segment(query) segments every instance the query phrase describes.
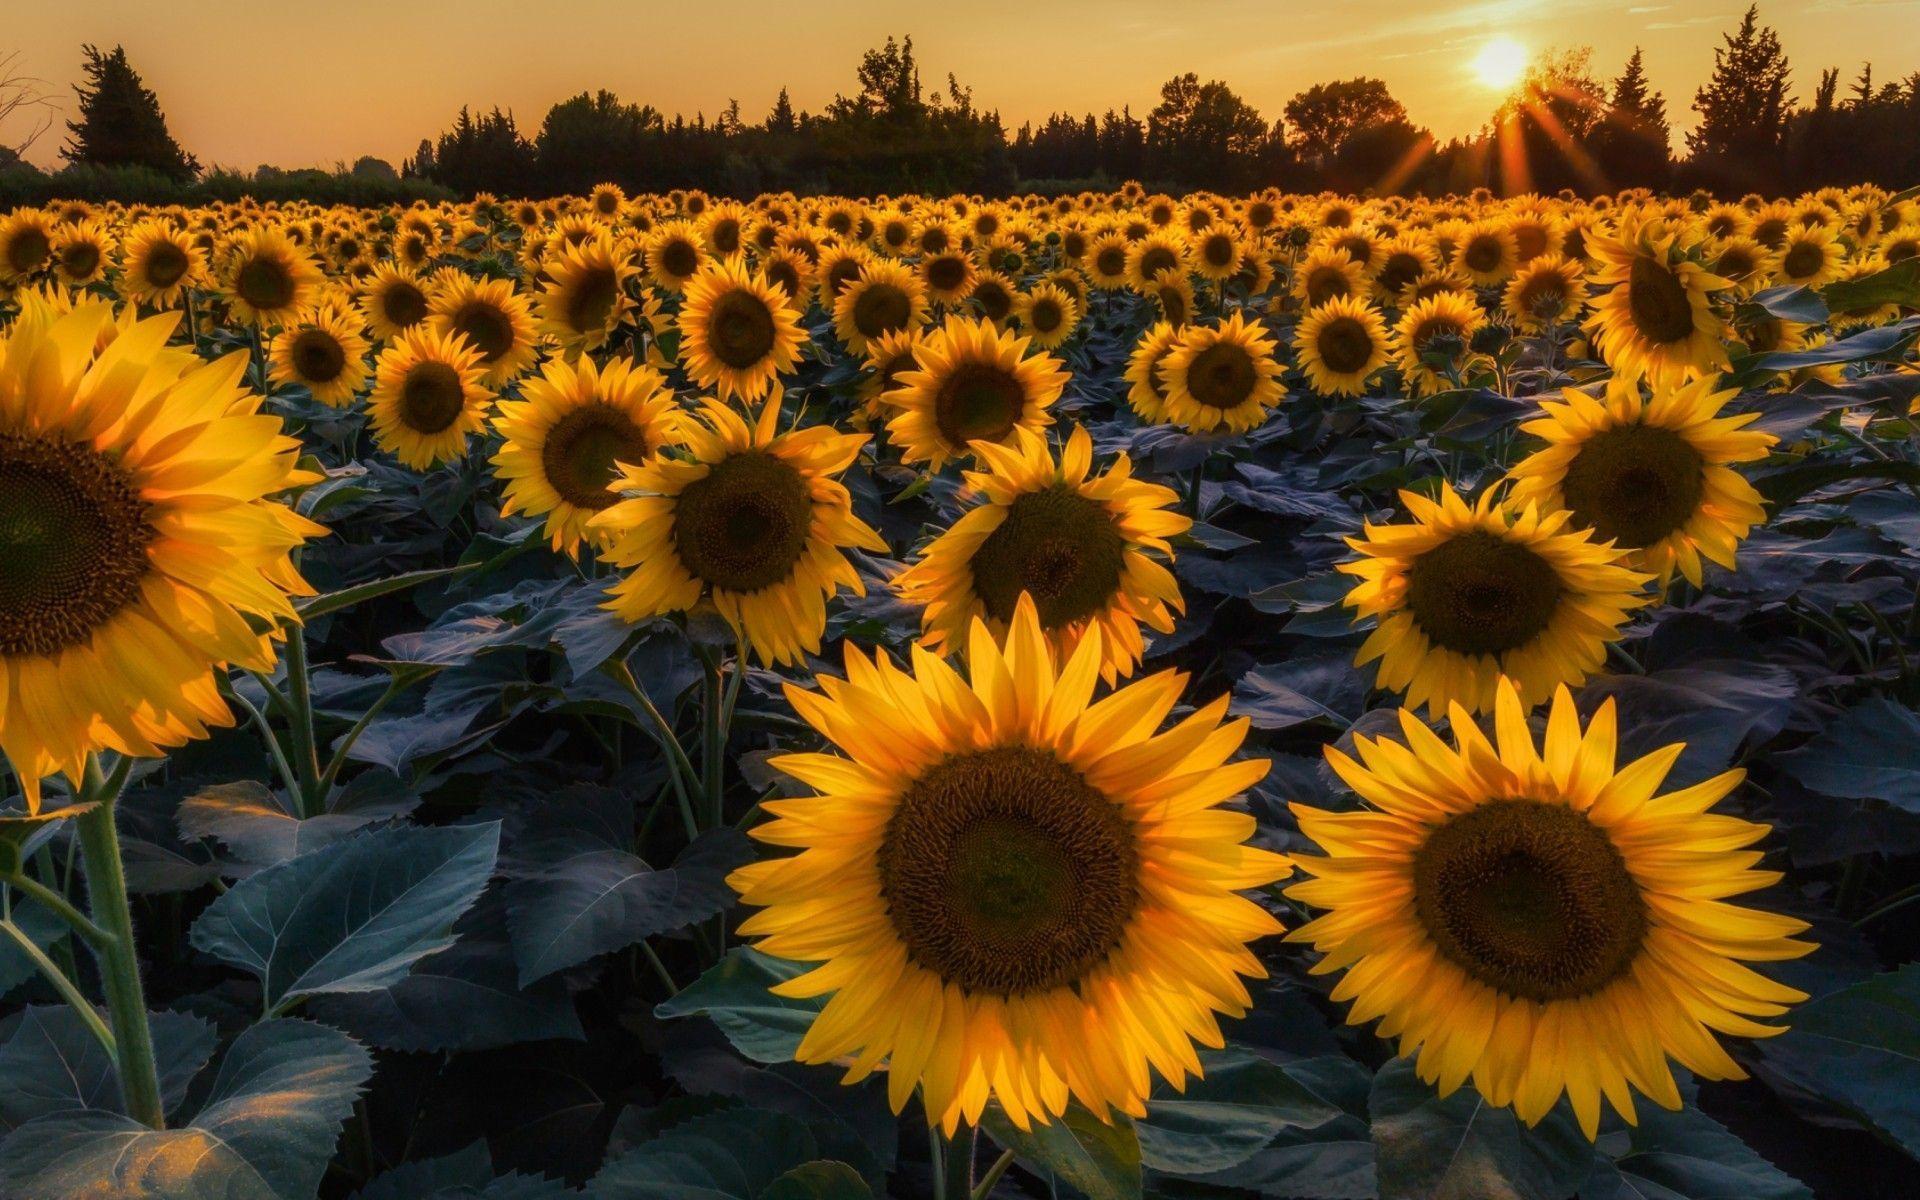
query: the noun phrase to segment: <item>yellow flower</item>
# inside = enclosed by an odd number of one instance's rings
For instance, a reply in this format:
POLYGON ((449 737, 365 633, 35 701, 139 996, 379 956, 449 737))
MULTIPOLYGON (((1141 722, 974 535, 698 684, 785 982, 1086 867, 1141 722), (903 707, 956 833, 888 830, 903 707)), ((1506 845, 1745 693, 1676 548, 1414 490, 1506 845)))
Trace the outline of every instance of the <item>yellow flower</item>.
POLYGON ((1189 328, 1159 368, 1166 395, 1167 420, 1196 433, 1243 433, 1262 424, 1283 396, 1275 344, 1264 326, 1236 311, 1215 326, 1189 328))
POLYGON ((276 384, 305 386, 316 401, 337 408, 348 407, 369 376, 365 358, 370 349, 357 314, 343 308, 329 305, 314 311, 275 337, 269 350, 270 380, 276 384))
POLYGON ((840 291, 832 306, 836 332, 844 344, 857 354, 866 354, 873 342, 888 335, 920 329, 928 322, 928 306, 925 285, 909 267, 891 259, 876 259, 860 266, 854 280, 840 291))
POLYGON ((1341 563, 1337 569, 1359 579, 1343 601, 1360 618, 1378 620, 1356 657, 1356 666, 1379 660, 1378 687, 1405 693, 1408 706, 1423 706, 1436 718, 1455 702, 1476 713, 1491 709, 1498 679, 1510 676, 1529 705, 1540 703, 1561 683, 1577 685, 1603 665, 1607 644, 1619 640, 1630 612, 1648 602, 1643 590, 1648 577, 1621 564, 1623 553, 1569 527, 1573 515, 1563 510, 1545 515, 1532 504, 1517 512, 1497 505, 1491 489, 1471 508, 1449 487, 1436 502, 1409 491, 1399 493, 1412 522, 1385 526, 1366 523, 1361 537, 1346 540, 1361 559, 1341 563))
POLYGON ((127 301, 154 308, 171 308, 179 303, 187 288, 196 286, 205 268, 205 255, 188 235, 159 218, 144 220, 133 227, 121 241, 117 289, 127 301))
POLYGON ((270 671, 282 622, 298 622, 289 595, 313 594, 290 562, 290 551, 326 531, 268 497, 317 478, 295 468, 300 446, 242 385, 247 355, 237 352, 210 364, 166 344, 179 318, 162 315, 115 329, 115 313, 107 303, 86 303, 66 315, 30 300, 0 343, 0 529, 6 569, 0 576, 0 745, 37 812, 41 778, 57 771, 78 782, 87 755, 100 749, 151 757, 234 720, 215 679, 230 664, 270 671))
POLYGON ((324 276, 307 251, 295 244, 283 230, 264 226, 238 235, 228 247, 221 276, 222 290, 227 297, 233 321, 239 325, 265 327, 288 324, 310 303, 324 276))
POLYGON ((1600 295, 1584 327, 1593 334, 1600 356, 1623 378, 1648 378, 1657 386, 1674 386, 1694 377, 1726 369, 1725 324, 1712 308, 1712 294, 1732 284, 1689 258, 1680 234, 1656 221, 1625 226, 1613 236, 1593 235, 1587 241, 1589 252, 1600 265, 1591 282, 1610 289, 1600 295))
POLYGON ((468 436, 484 429, 486 410, 494 395, 483 385, 485 369, 480 353, 463 336, 422 326, 400 333, 377 358, 374 386, 367 405, 377 444, 407 467, 420 470, 464 455, 468 436))
POLYGON ((1503 307, 1515 328, 1523 334, 1539 334, 1552 327, 1577 321, 1585 304, 1587 293, 1584 266, 1550 252, 1531 258, 1512 276, 1503 293, 1503 307))
POLYGON ((1225 721, 1225 696, 1158 733, 1187 679, 1165 671, 1093 701, 1103 649, 1093 632, 1065 659, 1054 652, 1028 602, 1021 604, 1003 646, 979 623, 969 631, 968 677, 916 648, 911 673, 847 646, 845 679, 822 678, 820 692, 787 687, 793 707, 843 753, 784 755, 773 763, 818 794, 767 802, 774 819, 751 829, 754 838, 799 852, 737 869, 728 881, 757 912, 740 925, 765 953, 818 965, 773 990, 798 999, 831 994, 795 1053, 803 1063, 849 1061, 849 1084, 886 1065, 888 1096, 896 1112, 920 1089, 928 1122, 949 1131, 976 1121, 992 1099, 1019 1128, 1050 1122, 1075 1098, 1100 1119, 1143 1114, 1153 1071, 1178 1087, 1201 1070, 1192 1044, 1222 1045, 1217 1014, 1241 1017, 1252 1004, 1242 979, 1266 975, 1246 942, 1281 931, 1271 914, 1236 893, 1287 875, 1286 858, 1245 844, 1256 828, 1252 816, 1220 807, 1266 774, 1264 760, 1229 761, 1245 735, 1246 720, 1225 721))
POLYGON ((1745 773, 1736 769, 1682 790, 1659 792, 1683 745, 1674 744, 1618 767, 1615 703, 1608 698, 1584 731, 1568 690, 1555 692, 1543 749, 1537 749, 1519 693, 1500 681, 1491 741, 1460 705, 1451 708, 1452 748, 1402 709, 1404 743, 1357 735, 1354 758, 1329 746, 1327 762, 1372 809, 1333 813, 1295 804, 1302 830, 1326 855, 1299 855, 1294 863, 1309 879, 1286 889, 1291 899, 1329 910, 1289 936, 1323 953, 1314 973, 1346 972, 1331 998, 1352 1003, 1348 1023, 1372 1022, 1444 1097, 1470 1078, 1485 1099, 1535 1124, 1566 1094, 1587 1137, 1597 1136, 1602 1100, 1635 1124, 1634 1091, 1676 1111, 1682 1102, 1668 1059, 1707 1080, 1745 1078, 1714 1035, 1767 1037, 1784 1028, 1762 1023, 1805 997, 1742 964, 1800 957, 1814 947, 1792 937, 1808 928, 1803 921, 1726 903, 1777 881, 1780 873, 1756 869, 1768 827, 1707 810, 1739 785, 1745 773))
POLYGON ((433 292, 427 320, 441 334, 462 336, 480 354, 484 384, 494 389, 524 374, 537 356, 534 323, 528 298, 516 293, 510 279, 478 279, 459 273, 433 292))
POLYGON ((1054 349, 1069 339, 1080 322, 1080 305, 1057 284, 1043 281, 1017 297, 1013 309, 1013 317, 1029 335, 1036 347, 1048 350, 1054 349))
POLYGON ((792 665, 819 649, 826 622, 826 603, 841 586, 864 595, 864 584, 841 548, 851 546, 884 553, 887 543, 852 512, 848 490, 834 478, 854 460, 867 437, 841 434, 826 425, 777 433, 781 396, 776 390, 751 426, 729 407, 712 400, 703 402, 697 420, 684 420, 677 443, 690 457, 657 455, 645 462, 624 464, 614 490, 632 494, 592 518, 589 531, 607 537, 606 560, 630 571, 613 589, 607 607, 631 623, 693 608, 705 600, 733 627, 763 663, 792 665))
POLYGON ((562 245, 546 266, 547 281, 538 300, 539 332, 555 342, 570 355, 606 346, 615 331, 626 322, 634 301, 627 291, 628 283, 638 272, 627 249, 602 230, 575 243, 562 245))
POLYGON ((1030 339, 997 329, 990 321, 951 316, 916 349, 914 367, 897 372, 895 388, 884 397, 897 411, 888 423, 888 431, 908 463, 925 462, 936 472, 949 460, 972 454, 975 441, 1006 444, 1017 427, 1041 429, 1049 422, 1049 408, 1059 398, 1069 377, 1059 360, 1047 354, 1026 355, 1030 339))
POLYGON ((716 388, 721 397, 756 401, 768 395, 779 375, 793 371, 807 338, 800 326, 800 315, 788 295, 736 259, 704 268, 687 286, 679 319, 681 363, 697 386, 716 388))
POLYGON ((1172 489, 1132 478, 1130 460, 1122 453, 1104 475, 1091 476, 1093 442, 1083 427, 1075 424, 1061 460, 1055 460, 1042 433, 1018 428, 1011 447, 981 443, 976 450, 987 470, 965 472, 967 491, 983 500, 928 545, 918 560, 893 582, 903 599, 922 608, 923 643, 940 654, 961 650, 973 621, 984 620, 997 637, 1004 633, 1022 594, 1034 599, 1042 628, 1063 657, 1090 627, 1102 631, 1104 678, 1131 674, 1144 652, 1140 624, 1170 635, 1175 611, 1185 611, 1175 579, 1150 553, 1172 559, 1168 539, 1188 530, 1192 520, 1169 510, 1179 497, 1172 489))
POLYGON ((1472 338, 1488 322, 1485 314, 1471 294, 1442 289, 1406 308, 1395 329, 1395 361, 1413 396, 1428 396, 1456 385, 1429 359, 1432 355, 1445 359, 1458 374, 1470 358, 1472 338))
POLYGON ((1743 428, 1762 414, 1719 415, 1736 391, 1714 391, 1711 379, 1655 391, 1645 399, 1637 382, 1614 379, 1600 401, 1572 388, 1563 392, 1561 402, 1541 400, 1544 416, 1520 426, 1550 443, 1512 468, 1514 504, 1536 504, 1542 512, 1570 510, 1574 527, 1592 529, 1595 536, 1629 552, 1625 563, 1655 575, 1663 589, 1677 569, 1696 588, 1702 584, 1702 557, 1730 570, 1735 564, 1735 548, 1766 515, 1758 492, 1729 465, 1763 459, 1777 440, 1772 434, 1743 428))
POLYGON ((1309 311, 1297 327, 1293 344, 1297 360, 1311 387, 1322 395, 1361 395, 1372 375, 1387 364, 1389 344, 1385 324, 1378 312, 1363 299, 1343 295, 1309 311))

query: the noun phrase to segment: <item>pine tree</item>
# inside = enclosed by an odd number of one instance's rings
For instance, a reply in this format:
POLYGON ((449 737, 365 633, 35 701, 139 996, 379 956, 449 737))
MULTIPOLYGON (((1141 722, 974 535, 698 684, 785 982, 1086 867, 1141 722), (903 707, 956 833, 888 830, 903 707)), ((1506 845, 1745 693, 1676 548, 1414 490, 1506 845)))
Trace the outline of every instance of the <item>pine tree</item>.
POLYGON ((1636 127, 1665 144, 1671 135, 1663 94, 1651 89, 1644 68, 1642 50, 1636 47, 1621 76, 1614 81, 1609 109, 1624 122, 1636 127))
POLYGON ((1699 127, 1688 135, 1688 145, 1696 159, 1719 158, 1749 174, 1765 177, 1778 163, 1790 114, 1786 89, 1790 68, 1775 30, 1759 25, 1756 4, 1747 10, 1737 32, 1723 37, 1724 47, 1715 51, 1715 68, 1710 82, 1698 89, 1693 106, 1702 118, 1699 127))
POLYGON ((157 98, 132 68, 122 46, 104 54, 91 44, 83 46, 85 83, 76 87, 80 120, 66 123, 72 135, 63 148, 63 157, 73 165, 146 167, 178 181, 189 181, 199 173, 198 160, 183 151, 169 131, 157 98))
POLYGON ((765 128, 771 133, 792 133, 798 127, 788 88, 782 87, 773 109, 766 121, 765 128))

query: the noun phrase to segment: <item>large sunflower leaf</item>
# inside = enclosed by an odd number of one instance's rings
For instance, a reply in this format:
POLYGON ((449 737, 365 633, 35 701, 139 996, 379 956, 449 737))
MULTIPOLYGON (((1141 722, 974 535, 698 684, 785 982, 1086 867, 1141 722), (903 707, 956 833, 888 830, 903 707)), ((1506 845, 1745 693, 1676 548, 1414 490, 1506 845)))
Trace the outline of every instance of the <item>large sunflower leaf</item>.
POLYGON ((1121 1114, 1110 1125, 1077 1104, 1072 1104, 1063 1116, 1023 1131, 1016 1127, 997 1106, 990 1106, 982 1115, 980 1126, 996 1144, 1013 1152, 1016 1162, 1041 1178, 1062 1181, 1092 1200, 1134 1200, 1142 1195, 1142 1147, 1132 1122, 1121 1114))
POLYGON ((1814 999, 1790 1014, 1791 1031, 1762 1045, 1762 1074, 1820 1097, 1901 1146, 1908 1153, 1920 1158, 1920 964, 1912 964, 1814 999))
POLYGON ((1592 1147, 1563 1104, 1530 1130, 1508 1109, 1489 1104, 1469 1084, 1442 1098, 1418 1077, 1410 1060, 1394 1059, 1375 1076, 1371 1100, 1380 1200, 1563 1200, 1591 1168, 1592 1147))
POLYGON ((1341 1115, 1341 1110, 1293 1078, 1284 1067, 1246 1051, 1232 1048, 1203 1055, 1204 1076, 1188 1082, 1183 1092, 1162 1086, 1150 1101, 1147 1117, 1134 1123, 1144 1164, 1158 1171, 1189 1175, 1224 1171, 1244 1162, 1268 1145, 1281 1130, 1290 1127, 1319 1127, 1341 1115))
POLYGON ((1813 1193, 1803 1184, 1778 1170, 1729 1131, 1696 1108, 1670 1112, 1651 1106, 1641 1107, 1638 1127, 1602 1133, 1591 1171, 1579 1187, 1578 1200, 1810 1200, 1813 1193))
POLYGON ((768 988, 808 971, 807 965, 776 959, 747 948, 737 948, 688 987, 656 1007, 655 1014, 664 1019, 705 1013, 715 1022, 737 1050, 758 1063, 792 1062, 801 1040, 823 1006, 823 1000, 793 1000, 773 994, 768 988))

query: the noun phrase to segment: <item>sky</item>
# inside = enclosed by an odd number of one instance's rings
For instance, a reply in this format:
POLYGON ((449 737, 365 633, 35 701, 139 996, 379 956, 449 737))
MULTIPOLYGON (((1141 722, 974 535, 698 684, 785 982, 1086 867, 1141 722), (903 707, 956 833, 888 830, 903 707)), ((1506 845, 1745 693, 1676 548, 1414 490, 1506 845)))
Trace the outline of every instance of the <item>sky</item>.
MULTIPOLYGON (((11 0, 0 28, 0 56, 18 50, 17 70, 46 81, 68 119, 84 43, 120 44, 160 99, 176 137, 207 166, 327 166, 370 153, 398 164, 422 139, 447 127, 461 105, 509 108, 530 132, 554 101, 601 86, 669 112, 716 114, 737 97, 748 120, 762 118, 784 84, 798 108, 817 110, 851 85, 861 50, 910 33, 929 89, 954 72, 981 108, 998 108, 1009 130, 1058 110, 1082 113, 1129 105, 1142 117, 1154 106, 1161 82, 1186 71, 1225 81, 1272 121, 1290 96, 1317 82, 1357 75, 1381 77, 1418 122, 1444 139, 1478 130, 1501 96, 1483 66, 1519 52, 1591 45, 1596 75, 1612 77, 1637 45, 1679 131, 1690 123, 1692 90, 1708 76, 1721 35, 1738 24, 1743 0, 1602 3, 1591 0, 1060 0, 1016 4, 737 0, 663 4, 654 0, 459 0, 324 0, 270 4, 169 0, 11 0)), ((1822 67, 1837 66, 1848 80, 1868 56, 1884 80, 1920 70, 1920 0, 1764 0, 1761 19, 1777 28, 1792 65, 1795 94, 1809 96, 1822 67)), ((55 166, 64 128, 58 121, 27 157, 55 166)))

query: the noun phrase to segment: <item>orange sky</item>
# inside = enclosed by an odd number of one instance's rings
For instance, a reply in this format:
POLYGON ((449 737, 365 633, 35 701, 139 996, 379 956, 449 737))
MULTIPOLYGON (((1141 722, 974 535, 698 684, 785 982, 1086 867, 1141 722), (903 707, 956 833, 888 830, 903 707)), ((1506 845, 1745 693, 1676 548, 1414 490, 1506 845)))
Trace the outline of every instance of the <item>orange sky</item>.
MULTIPOLYGON (((415 2, 343 0, 261 4, 172 0, 10 0, 0 31, 0 54, 19 49, 22 69, 50 82, 69 109, 83 42, 121 43, 164 105, 176 137, 205 164, 309 166, 375 153, 396 163, 423 137, 444 128, 462 103, 511 108, 530 131, 553 101, 600 86, 669 111, 716 113, 737 96, 748 119, 762 117, 784 83, 799 107, 816 109, 850 85, 860 51, 892 34, 912 33, 929 89, 954 71, 983 107, 999 108, 1010 129, 1057 109, 1081 112, 1128 104, 1144 116, 1165 79, 1186 70, 1226 81, 1272 120, 1292 94, 1316 82, 1364 73, 1384 78, 1415 119, 1444 138, 1476 130, 1499 98, 1468 66, 1489 40, 1504 36, 1529 49, 1591 44, 1598 74, 1611 75, 1638 44, 1678 126, 1687 124, 1693 88, 1708 75, 1720 34, 1736 25, 1745 0, 1597 3, 1590 0, 1058 0, 1028 4, 928 4, 730 0, 692 4, 605 0, 415 2)), ((1826 65, 1850 78, 1868 55, 1883 79, 1920 69, 1920 0, 1767 0, 1760 15, 1778 29, 1794 67, 1794 90, 1805 97, 1826 65)), ((63 127, 56 125, 28 155, 43 165, 55 163, 63 127)))

